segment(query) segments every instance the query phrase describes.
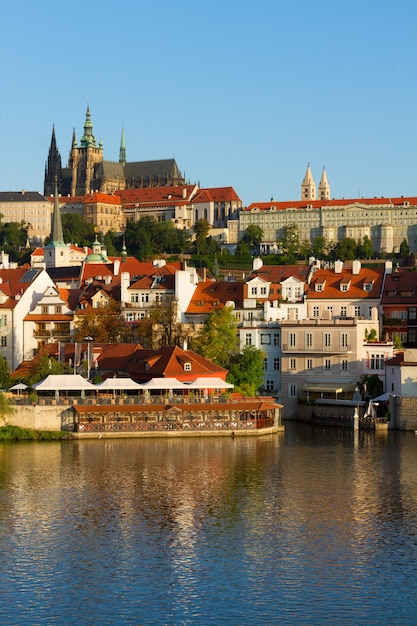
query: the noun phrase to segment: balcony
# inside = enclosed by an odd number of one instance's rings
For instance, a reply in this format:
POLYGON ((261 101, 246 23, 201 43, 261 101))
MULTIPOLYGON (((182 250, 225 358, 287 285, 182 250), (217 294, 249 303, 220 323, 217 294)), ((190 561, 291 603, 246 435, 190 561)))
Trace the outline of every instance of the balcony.
POLYGON ((289 353, 313 353, 336 354, 349 354, 352 350, 350 345, 342 346, 324 346, 320 345, 308 346, 294 346, 287 344, 282 344, 282 353, 288 352, 289 353))

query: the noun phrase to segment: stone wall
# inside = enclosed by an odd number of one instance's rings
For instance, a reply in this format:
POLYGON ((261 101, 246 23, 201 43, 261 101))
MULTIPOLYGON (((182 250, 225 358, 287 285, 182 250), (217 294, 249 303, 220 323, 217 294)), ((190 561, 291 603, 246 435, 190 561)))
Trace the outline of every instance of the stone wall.
POLYGON ((390 428, 394 428, 399 430, 416 431, 417 429, 417 397, 412 397, 398 396, 391 398, 390 404, 390 414, 391 412, 390 428))
POLYGON ((65 426, 72 423, 72 415, 73 409, 60 406, 15 406, 12 414, 8 415, 0 419, 0 425, 9 424, 23 428, 27 428, 42 431, 59 431, 68 429, 65 426))

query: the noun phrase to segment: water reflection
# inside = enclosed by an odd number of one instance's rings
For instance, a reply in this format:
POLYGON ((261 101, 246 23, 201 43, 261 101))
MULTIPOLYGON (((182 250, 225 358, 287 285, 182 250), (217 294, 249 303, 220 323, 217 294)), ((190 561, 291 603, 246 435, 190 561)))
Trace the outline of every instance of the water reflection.
POLYGON ((10 624, 84 623, 88 624, 139 623, 155 624, 250 623, 363 623, 367 621, 413 623, 416 585, 414 573, 417 564, 416 437, 410 434, 361 432, 356 440, 351 431, 289 424, 285 433, 256 439, 110 440, 0 445, 0 580, 3 592, 0 608, 10 624))

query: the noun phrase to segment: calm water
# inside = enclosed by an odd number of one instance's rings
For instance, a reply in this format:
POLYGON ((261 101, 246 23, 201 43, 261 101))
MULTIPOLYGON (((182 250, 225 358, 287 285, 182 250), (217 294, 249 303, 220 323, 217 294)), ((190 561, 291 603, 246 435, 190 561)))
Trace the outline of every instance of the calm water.
POLYGON ((83 442, 0 444, 0 624, 76 624, 80 625, 123 624, 417 624, 417 438, 413 433, 363 434, 355 437, 352 432, 289 424, 285 433, 260 439, 106 440, 83 442))

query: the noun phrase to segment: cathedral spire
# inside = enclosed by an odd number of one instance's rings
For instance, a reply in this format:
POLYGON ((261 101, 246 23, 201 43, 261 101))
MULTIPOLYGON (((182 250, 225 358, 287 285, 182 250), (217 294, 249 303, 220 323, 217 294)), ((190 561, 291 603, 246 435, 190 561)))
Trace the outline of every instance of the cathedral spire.
POLYGON ((125 144, 124 129, 124 125, 122 125, 122 130, 120 147, 119 156, 119 163, 122 165, 123 169, 126 163, 126 149, 125 144))
POLYGON ((44 187, 44 194, 46 197, 51 196, 54 192, 55 182, 57 180, 59 192, 62 192, 62 168, 61 157, 57 147, 54 124, 52 130, 51 142, 48 154, 48 158, 45 166, 44 187))
POLYGON ((87 105, 86 118, 84 126, 84 133, 80 141, 80 145, 83 147, 96 147, 96 142, 95 138, 93 134, 93 126, 91 120, 90 108, 88 103, 87 105))
POLYGON ((52 242, 54 246, 60 246, 65 245, 63 237, 63 233, 61 217, 59 203, 58 189, 57 182, 55 181, 54 204, 53 220, 52 229, 52 242))

